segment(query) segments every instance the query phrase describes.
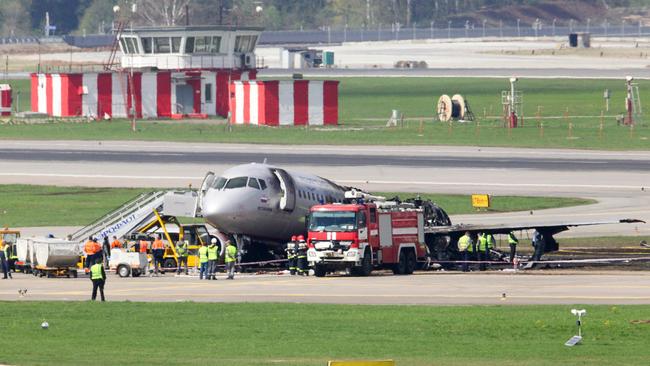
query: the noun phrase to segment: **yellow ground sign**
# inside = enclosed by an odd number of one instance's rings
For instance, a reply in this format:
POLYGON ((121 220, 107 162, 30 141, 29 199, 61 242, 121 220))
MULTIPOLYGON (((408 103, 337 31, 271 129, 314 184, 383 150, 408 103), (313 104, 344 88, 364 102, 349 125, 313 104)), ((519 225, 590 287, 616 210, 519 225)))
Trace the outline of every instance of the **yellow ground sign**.
POLYGON ((380 360, 376 361, 368 360, 358 360, 356 361, 329 361, 327 366, 395 366, 395 362, 392 360, 380 360))
POLYGON ((474 194, 471 196, 472 202, 472 206, 475 208, 489 208, 490 206, 490 196, 487 194, 474 194))

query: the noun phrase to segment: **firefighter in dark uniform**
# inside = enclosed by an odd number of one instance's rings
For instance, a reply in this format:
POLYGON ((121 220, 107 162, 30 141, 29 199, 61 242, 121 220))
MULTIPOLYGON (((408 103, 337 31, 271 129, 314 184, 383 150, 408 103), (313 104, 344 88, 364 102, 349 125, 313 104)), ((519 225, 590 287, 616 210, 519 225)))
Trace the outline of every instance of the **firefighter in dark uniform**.
POLYGON ((295 235, 291 237, 291 241, 287 243, 285 251, 287 252, 288 268, 291 275, 295 275, 297 271, 297 252, 296 250, 297 238, 295 235))
POLYGON ((309 272, 308 270, 307 255, 307 246, 305 241, 304 236, 300 235, 297 238, 297 248, 298 246, 297 255, 297 271, 299 275, 304 275, 308 276, 309 272))

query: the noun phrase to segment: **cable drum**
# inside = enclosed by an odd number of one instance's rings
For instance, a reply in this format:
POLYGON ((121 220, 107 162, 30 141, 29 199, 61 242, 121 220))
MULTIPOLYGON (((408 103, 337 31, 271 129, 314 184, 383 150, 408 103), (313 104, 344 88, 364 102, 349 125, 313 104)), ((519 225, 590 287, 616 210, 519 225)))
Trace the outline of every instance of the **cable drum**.
POLYGON ((443 122, 447 122, 453 119, 458 120, 464 119, 465 111, 466 107, 466 103, 461 94, 457 94, 450 98, 448 95, 444 94, 438 99, 437 108, 437 114, 439 121, 443 122))

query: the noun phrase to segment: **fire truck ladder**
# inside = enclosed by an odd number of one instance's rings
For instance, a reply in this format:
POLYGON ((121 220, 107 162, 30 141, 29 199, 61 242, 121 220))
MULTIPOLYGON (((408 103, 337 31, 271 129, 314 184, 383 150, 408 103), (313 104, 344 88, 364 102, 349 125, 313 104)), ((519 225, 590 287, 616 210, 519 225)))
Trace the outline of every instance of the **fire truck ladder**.
POLYGON ((105 71, 109 71, 113 69, 114 65, 116 64, 117 56, 117 51, 119 50, 119 46, 120 38, 126 26, 126 22, 122 21, 115 22, 116 27, 114 28, 115 36, 113 43, 111 47, 111 52, 108 58, 104 64, 103 67, 105 71))
POLYGON ((143 193, 81 229, 70 235, 72 241, 82 241, 90 236, 111 235, 122 237, 128 234, 140 226, 143 222, 151 220, 155 215, 154 210, 160 210, 164 202, 164 196, 169 192, 165 191, 155 191, 153 192, 143 193))

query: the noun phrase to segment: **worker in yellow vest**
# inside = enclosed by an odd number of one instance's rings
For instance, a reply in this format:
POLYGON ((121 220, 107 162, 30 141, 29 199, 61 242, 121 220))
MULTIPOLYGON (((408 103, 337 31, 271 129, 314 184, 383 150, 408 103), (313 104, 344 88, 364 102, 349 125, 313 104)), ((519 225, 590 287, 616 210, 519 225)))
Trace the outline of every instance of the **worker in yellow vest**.
POLYGON ((188 248, 189 244, 187 240, 180 241, 180 239, 176 245, 176 251, 178 256, 177 265, 177 274, 181 274, 184 267, 185 275, 189 275, 188 266, 188 259, 189 253, 188 248))
POLYGON ((206 243, 204 242, 198 251, 199 256, 200 268, 200 279, 201 281, 205 275, 205 280, 209 279, 208 274, 208 248, 206 243))
POLYGON ((9 259, 11 255, 10 250, 11 252, 10 243, 6 242, 5 242, 3 247, 1 248, 0 249, 0 266, 2 267, 3 275, 3 279, 11 279, 12 277, 10 268, 9 263, 9 259))
POLYGON ((90 268, 90 277, 93 284, 93 287, 91 300, 96 301, 97 291, 99 289, 102 303, 105 301, 104 290, 105 283, 106 279, 106 274, 102 263, 102 259, 97 258, 95 262, 90 268))
POLYGON ((513 263, 514 258, 516 255, 518 240, 518 239, 512 231, 508 235, 508 241, 510 249, 510 263, 513 263))
POLYGON ((219 252, 218 240, 216 238, 212 238, 210 244, 207 248, 208 262, 208 278, 213 280, 217 280, 216 276, 218 264, 219 252))
POLYGON ((461 255, 463 263, 462 264, 462 272, 469 272, 469 267, 468 263, 469 257, 469 251, 473 246, 472 240, 470 236, 470 232, 468 230, 464 235, 459 238, 458 243, 458 250, 461 255))
POLYGON ((480 262, 479 266, 479 270, 482 271, 486 270, 486 262, 488 258, 486 254, 488 251, 488 239, 486 233, 481 233, 478 238, 477 253, 478 261, 480 262))
POLYGON ((226 268, 228 275, 227 279, 234 279, 235 268, 237 249, 229 240, 226 244, 225 257, 225 262, 226 268))

